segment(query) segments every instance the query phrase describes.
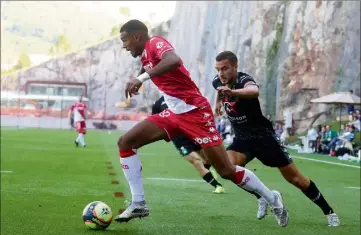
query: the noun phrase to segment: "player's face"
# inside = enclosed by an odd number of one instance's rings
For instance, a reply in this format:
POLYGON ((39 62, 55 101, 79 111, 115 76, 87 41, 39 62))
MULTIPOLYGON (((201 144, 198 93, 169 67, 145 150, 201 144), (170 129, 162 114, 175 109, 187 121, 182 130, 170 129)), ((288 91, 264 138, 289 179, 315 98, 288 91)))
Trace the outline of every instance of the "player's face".
POLYGON ((140 41, 140 35, 136 33, 134 33, 122 32, 120 36, 123 43, 123 48, 124 48, 128 51, 130 51, 131 55, 135 58, 141 55, 144 49, 144 44, 142 45, 140 41))
POLYGON ((218 72, 218 75, 222 84, 226 85, 227 84, 232 84, 236 80, 237 74, 237 63, 234 63, 230 61, 227 59, 220 61, 216 61, 216 63, 215 67, 218 72))

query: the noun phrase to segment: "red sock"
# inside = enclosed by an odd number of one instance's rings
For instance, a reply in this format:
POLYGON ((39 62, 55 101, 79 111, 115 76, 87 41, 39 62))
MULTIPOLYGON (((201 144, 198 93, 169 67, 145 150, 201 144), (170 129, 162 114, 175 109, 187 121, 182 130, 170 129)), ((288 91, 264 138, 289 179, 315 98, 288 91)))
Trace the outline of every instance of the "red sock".
POLYGON ((133 150, 119 150, 119 156, 122 158, 126 158, 136 154, 133 150))

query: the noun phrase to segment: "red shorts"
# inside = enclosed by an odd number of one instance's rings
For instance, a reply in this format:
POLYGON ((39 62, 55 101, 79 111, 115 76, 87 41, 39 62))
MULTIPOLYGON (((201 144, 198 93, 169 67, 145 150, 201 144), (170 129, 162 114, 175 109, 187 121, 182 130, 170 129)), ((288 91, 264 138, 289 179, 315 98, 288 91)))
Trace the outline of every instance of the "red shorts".
POLYGON ((86 134, 86 122, 84 121, 79 121, 75 122, 75 127, 78 133, 85 134, 86 134))
POLYGON ((169 138, 164 140, 169 141, 180 135, 185 134, 189 138, 203 147, 217 146, 222 144, 222 139, 216 128, 213 113, 211 108, 208 104, 198 108, 190 111, 186 113, 179 114, 175 114, 168 109, 167 109, 160 113, 149 116, 147 120, 155 124, 160 128, 164 129, 169 138))

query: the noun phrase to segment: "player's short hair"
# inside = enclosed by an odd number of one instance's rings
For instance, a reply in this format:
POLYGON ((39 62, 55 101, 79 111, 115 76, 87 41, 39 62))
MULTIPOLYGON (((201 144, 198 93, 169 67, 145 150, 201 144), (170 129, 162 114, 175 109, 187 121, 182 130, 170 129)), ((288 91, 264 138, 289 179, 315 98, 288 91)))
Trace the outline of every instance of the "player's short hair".
POLYGON ((229 51, 224 51, 220 53, 216 56, 216 61, 218 62, 226 59, 234 63, 238 63, 238 61, 237 57, 233 52, 229 51))
POLYGON ((125 23, 120 29, 120 33, 125 32, 144 32, 148 33, 148 29, 146 25, 142 22, 138 20, 134 19, 125 23))

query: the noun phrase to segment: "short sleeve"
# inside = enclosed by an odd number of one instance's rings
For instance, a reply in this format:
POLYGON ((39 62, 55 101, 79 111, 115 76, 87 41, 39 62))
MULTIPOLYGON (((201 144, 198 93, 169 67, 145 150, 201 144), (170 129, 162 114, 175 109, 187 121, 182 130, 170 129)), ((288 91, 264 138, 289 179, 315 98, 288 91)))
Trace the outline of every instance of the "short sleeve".
POLYGON ((166 40, 160 37, 154 37, 150 39, 150 50, 153 56, 157 59, 161 60, 163 56, 164 53, 169 51, 174 50, 173 46, 166 40))
POLYGON ((257 85, 255 81, 252 77, 252 76, 249 75, 245 73, 243 73, 238 77, 237 82, 237 86, 238 84, 237 88, 240 89, 244 88, 245 84, 249 83, 247 82, 252 82, 257 85))
POLYGON ((71 111, 73 111, 75 107, 75 105, 73 103, 70 108, 71 111))

